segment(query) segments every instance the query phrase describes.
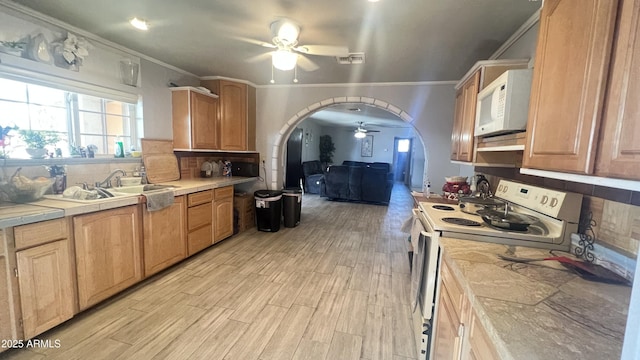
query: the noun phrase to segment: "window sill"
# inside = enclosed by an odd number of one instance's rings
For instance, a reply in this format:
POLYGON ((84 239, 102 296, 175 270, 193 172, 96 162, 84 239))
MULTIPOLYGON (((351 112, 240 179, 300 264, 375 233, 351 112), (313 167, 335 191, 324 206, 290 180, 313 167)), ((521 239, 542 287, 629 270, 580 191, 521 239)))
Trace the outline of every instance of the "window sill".
POLYGON ((116 157, 99 157, 95 158, 58 158, 36 159, 0 159, 0 164, 3 166, 27 166, 50 165, 61 165, 84 164, 93 164, 116 163, 138 163, 142 162, 142 158, 140 157, 114 158, 116 157))

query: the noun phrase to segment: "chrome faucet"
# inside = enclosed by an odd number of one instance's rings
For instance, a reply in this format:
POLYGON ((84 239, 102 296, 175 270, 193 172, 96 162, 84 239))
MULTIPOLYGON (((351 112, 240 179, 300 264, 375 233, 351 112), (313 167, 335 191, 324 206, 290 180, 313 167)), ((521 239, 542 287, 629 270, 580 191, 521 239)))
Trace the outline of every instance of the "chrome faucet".
MULTIPOLYGON (((117 169, 108 175, 106 179, 101 182, 96 182, 95 185, 97 187, 110 188, 113 186, 112 185, 111 181, 112 177, 119 173, 124 177, 126 176, 126 172, 121 169, 117 169)), ((116 177, 116 185, 117 187, 121 186, 120 177, 116 177)))

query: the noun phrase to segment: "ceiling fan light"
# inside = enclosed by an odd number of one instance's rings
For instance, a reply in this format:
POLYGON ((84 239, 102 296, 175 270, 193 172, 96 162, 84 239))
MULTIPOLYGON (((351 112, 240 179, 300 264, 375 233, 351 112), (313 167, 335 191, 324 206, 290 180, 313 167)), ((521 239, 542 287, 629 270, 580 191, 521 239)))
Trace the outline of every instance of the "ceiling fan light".
POLYGON ((286 71, 291 70, 296 66, 297 58, 297 54, 290 51, 284 50, 277 50, 272 53, 272 63, 274 67, 280 70, 286 71))
POLYGON ((134 17, 134 18, 130 20, 130 24, 136 28, 144 31, 148 30, 148 23, 147 21, 143 19, 139 19, 136 17, 134 17))
POLYGON ((364 132, 356 131, 354 135, 355 138, 361 139, 366 137, 366 134, 364 132))
POLYGON ((271 30, 273 30, 273 35, 279 39, 284 43, 292 45, 296 43, 299 35, 299 28, 294 24, 288 21, 283 20, 283 21, 274 22, 275 28, 271 30))

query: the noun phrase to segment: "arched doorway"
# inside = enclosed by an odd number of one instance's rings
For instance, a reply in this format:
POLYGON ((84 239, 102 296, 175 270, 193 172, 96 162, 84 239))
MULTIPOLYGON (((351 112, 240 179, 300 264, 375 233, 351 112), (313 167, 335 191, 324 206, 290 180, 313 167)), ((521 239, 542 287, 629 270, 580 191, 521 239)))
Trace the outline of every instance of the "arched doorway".
POLYGON ((368 97, 350 96, 348 97, 339 97, 329 98, 322 101, 311 104, 297 113, 288 120, 279 131, 279 136, 274 144, 272 149, 271 168, 272 173, 271 180, 271 188, 274 189, 280 188, 284 178, 284 170, 286 146, 287 140, 298 124, 314 113, 337 104, 356 103, 372 106, 385 110, 397 116, 398 118, 412 126, 419 137, 422 145, 425 157, 423 175, 427 172, 428 154, 422 136, 413 124, 413 118, 405 111, 398 107, 383 100, 368 97))

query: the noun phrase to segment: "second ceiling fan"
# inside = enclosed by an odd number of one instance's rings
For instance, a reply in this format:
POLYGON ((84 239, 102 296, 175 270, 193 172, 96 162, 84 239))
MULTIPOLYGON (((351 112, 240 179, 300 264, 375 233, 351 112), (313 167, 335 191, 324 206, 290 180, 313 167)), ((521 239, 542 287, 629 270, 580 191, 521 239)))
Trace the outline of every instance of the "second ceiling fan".
POLYGON ((369 130, 365 129, 365 125, 362 121, 358 122, 358 126, 354 131, 354 136, 357 138, 363 138, 365 137, 367 133, 380 132, 379 130, 369 130))
POLYGON ((298 45, 298 38, 301 30, 300 26, 291 20, 285 18, 274 21, 270 26, 272 38, 272 43, 258 41, 247 39, 249 41, 275 50, 271 52, 258 55, 247 60, 249 62, 256 62, 271 57, 273 66, 278 69, 286 71, 291 70, 298 66, 306 71, 314 71, 318 69, 318 65, 304 55, 329 56, 348 56, 350 50, 345 46, 317 45, 298 45))

